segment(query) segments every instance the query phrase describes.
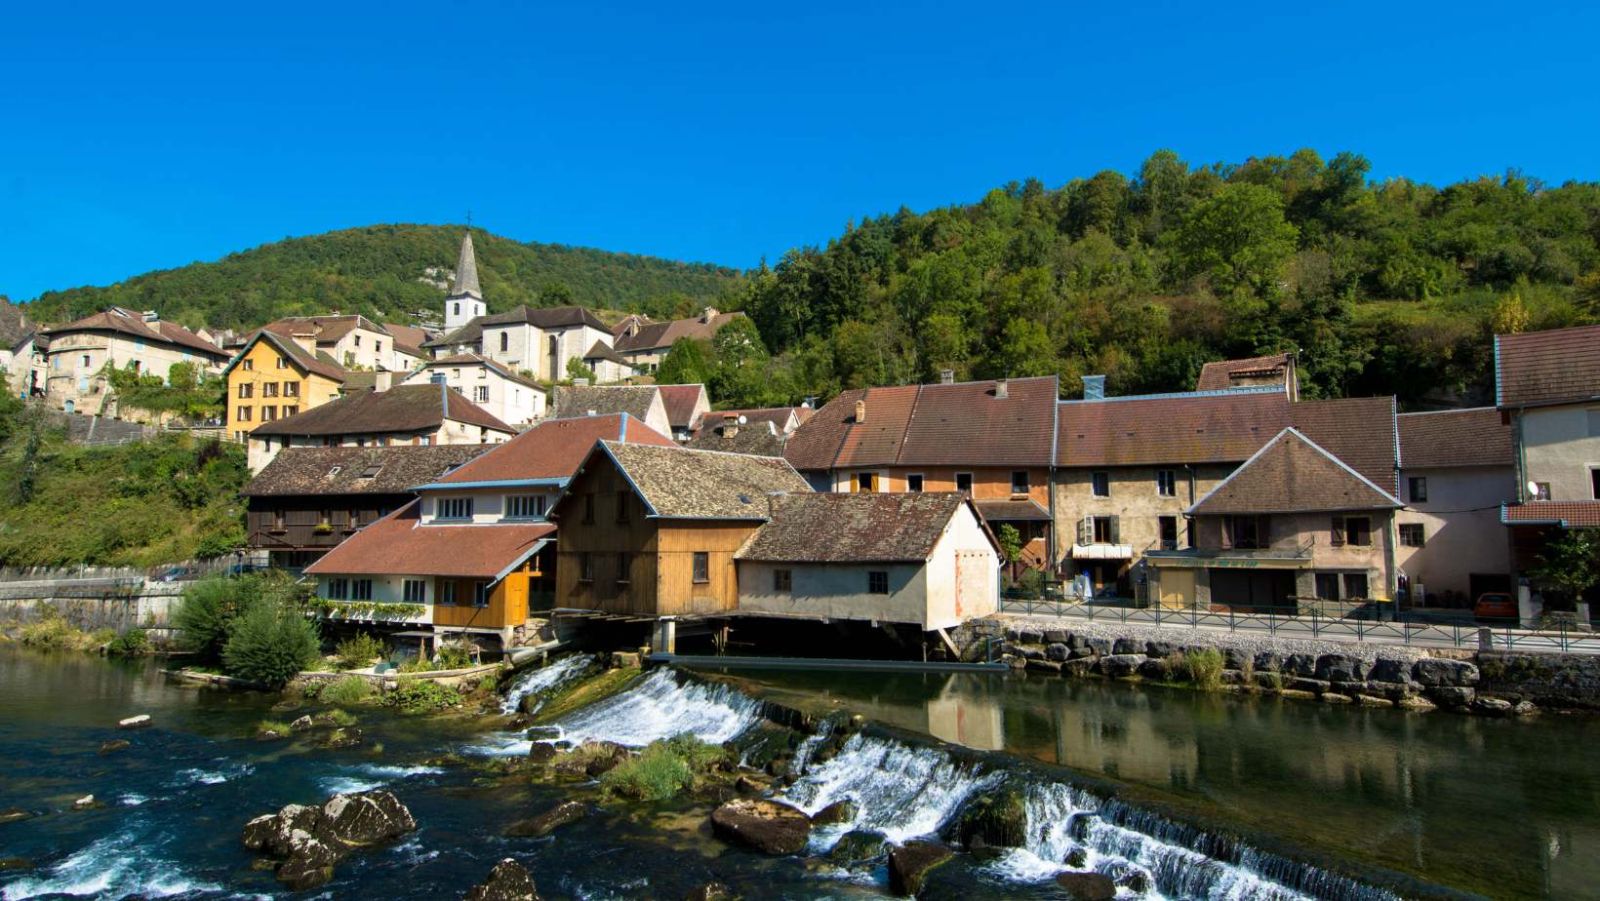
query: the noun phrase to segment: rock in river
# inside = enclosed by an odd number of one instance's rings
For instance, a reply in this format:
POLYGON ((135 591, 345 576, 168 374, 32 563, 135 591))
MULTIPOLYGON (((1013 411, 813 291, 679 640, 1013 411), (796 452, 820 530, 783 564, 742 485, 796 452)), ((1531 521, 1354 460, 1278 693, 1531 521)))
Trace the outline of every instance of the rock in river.
POLYGON ((503 834, 512 837, 544 837, 559 828, 584 818, 589 812, 587 806, 579 802, 570 800, 561 803, 539 815, 515 822, 506 828, 503 834))
POLYGON ((721 805, 711 815, 712 833, 725 841, 750 847, 765 853, 782 855, 799 853, 805 849, 811 826, 809 817, 802 811, 777 801, 761 799, 736 799, 721 805))
POLYGON ((98 753, 103 756, 127 749, 132 746, 130 741, 123 739, 116 739, 103 742, 99 749, 98 753))
POLYGON ((152 722, 150 715, 146 714, 141 714, 119 720, 117 728, 122 729, 135 729, 144 728, 150 726, 152 722))
POLYGON ((927 873, 952 858, 955 853, 949 848, 936 842, 913 840, 901 845, 891 845, 889 849, 889 885, 891 893, 900 896, 916 896, 922 889, 927 873))
POLYGON ((1094 872, 1069 872, 1057 875, 1057 884, 1067 891, 1068 896, 1076 901, 1110 901, 1116 896, 1116 886, 1112 879, 1102 874, 1094 872))
POLYGON ((510 857, 497 863, 485 881, 471 889, 464 897, 464 901, 539 901, 536 885, 529 871, 510 857))
POLYGON ((1023 796, 1017 789, 1008 787, 993 794, 981 796, 968 803, 960 816, 955 835, 962 845, 969 850, 985 847, 1020 847, 1027 843, 1027 812, 1023 796))
POLYGON ((244 826, 242 837, 245 846, 280 861, 276 868, 277 878, 294 890, 303 890, 323 884, 332 878, 334 865, 356 849, 392 839, 416 829, 416 823, 409 811, 390 791, 376 790, 360 793, 335 795, 321 806, 287 805, 277 813, 255 817, 244 826))

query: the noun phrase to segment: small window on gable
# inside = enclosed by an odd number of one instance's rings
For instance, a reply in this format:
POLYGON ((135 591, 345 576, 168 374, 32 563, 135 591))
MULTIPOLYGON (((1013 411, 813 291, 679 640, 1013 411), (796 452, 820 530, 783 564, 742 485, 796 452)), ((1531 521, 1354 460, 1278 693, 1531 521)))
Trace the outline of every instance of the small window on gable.
POLYGON ((1015 495, 1020 494, 1027 494, 1029 491, 1029 473, 1025 470, 1013 471, 1011 475, 1011 493, 1015 495))
POLYGON ((1109 473, 1105 471, 1097 471, 1092 473, 1091 477, 1092 487, 1092 494, 1096 497, 1110 497, 1109 478, 1109 473))
POLYGON ((957 491, 966 492, 971 493, 973 484, 973 475, 969 472, 959 472, 955 474, 955 486, 957 491))
POLYGON ((706 583, 710 582, 709 573, 709 552, 693 552, 692 563, 692 578, 695 583, 706 583))
POLYGON ((775 592, 788 593, 792 591, 792 570, 786 569, 775 569, 773 572, 773 588, 775 592))
POLYGON ((1399 540, 1402 546, 1419 548, 1425 546, 1425 534, 1423 524, 1419 523, 1399 524, 1398 529, 1399 540))
POLYGON ((1157 490, 1158 496, 1167 497, 1172 497, 1176 495, 1176 474, 1174 470, 1158 470, 1156 474, 1157 490))
POLYGON ((1410 477, 1408 480, 1408 492, 1410 501, 1414 503, 1425 502, 1428 500, 1428 488, 1427 477, 1410 477))
POLYGON ((921 493, 924 489, 924 478, 922 474, 911 474, 906 477, 907 491, 913 493, 921 493))

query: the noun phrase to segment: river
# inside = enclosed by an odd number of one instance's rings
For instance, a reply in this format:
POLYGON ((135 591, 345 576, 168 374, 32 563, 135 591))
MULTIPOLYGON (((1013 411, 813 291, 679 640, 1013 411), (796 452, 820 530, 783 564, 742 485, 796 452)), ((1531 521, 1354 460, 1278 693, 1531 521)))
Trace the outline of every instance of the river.
MULTIPOLYGON (((858 734, 836 758, 809 767, 785 798, 811 811, 845 795, 863 802, 855 824, 901 838, 936 830, 974 788, 1027 772, 1030 845, 994 860, 958 859, 933 887, 948 898, 1058 897, 1049 878, 1072 847, 1102 871, 1146 873, 1149 897, 1383 897, 1390 872, 1493 897, 1600 897, 1594 756, 1600 725, 1593 718, 1547 715, 1537 722, 1499 721, 1212 697, 1181 691, 1011 676, 739 673, 739 688, 693 682, 663 670, 628 692, 565 717, 565 734, 640 743, 687 729, 712 741, 737 737, 758 717, 751 694, 813 709, 850 709, 903 732, 858 734), (974 750, 950 754, 921 735, 974 750), (1208 831, 1244 834, 1223 842, 1208 831)), ((19 806, 38 815, 0 827, 0 857, 26 857, 34 868, 0 875, 0 897, 225 897, 275 896, 281 889, 239 844, 239 828, 253 815, 341 790, 388 786, 411 808, 421 828, 397 845, 351 856, 323 892, 328 897, 458 897, 506 855, 527 864, 547 898, 678 898, 706 881, 721 880, 748 898, 882 897, 883 869, 851 873, 801 857, 769 858, 723 846, 706 831, 704 809, 674 804, 610 808, 544 839, 502 838, 500 828, 565 798, 562 787, 487 780, 470 768, 423 765, 443 750, 485 755, 522 752, 521 737, 485 729, 490 718, 404 718, 371 709, 360 714, 369 747, 331 752, 303 742, 257 742, 250 734, 277 698, 167 684, 152 664, 0 649, 0 809, 19 806), (150 713, 156 725, 130 734, 113 729, 118 717, 150 713), (128 737, 132 749, 100 757, 103 740, 128 737), (91 792, 104 806, 72 812, 72 800, 91 792)), ((846 826, 819 830, 812 845, 820 853, 846 826)))

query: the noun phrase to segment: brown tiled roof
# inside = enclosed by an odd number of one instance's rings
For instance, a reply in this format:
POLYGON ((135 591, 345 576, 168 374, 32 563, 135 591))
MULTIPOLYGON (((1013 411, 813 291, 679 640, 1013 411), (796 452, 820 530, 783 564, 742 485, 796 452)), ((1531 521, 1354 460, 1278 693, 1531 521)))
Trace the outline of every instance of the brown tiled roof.
POLYGON ((422 525, 420 519, 420 503, 416 501, 362 529, 305 569, 309 575, 410 575, 492 579, 532 552, 541 540, 552 537, 556 527, 547 523, 507 523, 488 525, 422 525))
POLYGON ((768 516, 768 496, 777 493, 810 493, 810 486, 781 458, 765 457, 630 444, 607 441, 602 446, 633 485, 654 516, 672 518, 762 520, 768 516))
MULTIPOLYGON (((756 422, 734 427, 731 436, 727 435, 728 428, 719 419, 716 424, 703 427, 694 433, 685 446, 696 450, 707 450, 775 457, 783 457, 786 439, 770 421, 756 422)), ((719 414, 713 413, 706 416, 707 420, 715 419, 719 414)))
POLYGON ((484 327, 524 323, 543 329, 571 328, 586 325, 602 332, 610 332, 609 328, 591 311, 585 308, 573 306, 538 308, 521 305, 507 312, 476 317, 454 332, 428 342, 423 346, 441 346, 480 342, 484 327))
POLYGON ((1056 457, 1059 466, 1074 467, 1240 462, 1250 457, 1289 422, 1288 398, 1279 392, 1242 392, 1206 395, 1160 395, 1089 401, 1070 401, 1060 403, 1056 457))
POLYGON ((595 359, 604 360, 631 367, 631 362, 618 354, 602 340, 597 340, 584 355, 582 359, 587 360, 595 359))
POLYGON ((1558 525, 1563 528, 1587 528, 1600 527, 1600 500, 1563 502, 1553 501, 1537 501, 1519 504, 1507 504, 1502 506, 1502 522, 1509 525, 1558 525))
POLYGON ((1290 356, 1286 353, 1234 360, 1215 361, 1204 364, 1197 382, 1196 391, 1225 390, 1236 386, 1236 379, 1244 377, 1259 378, 1274 376, 1286 377, 1290 356))
POLYGON ((959 465, 964 464, 1048 466, 1051 461, 1058 383, 1055 377, 1009 379, 1006 398, 996 397, 996 382, 990 381, 861 389, 844 392, 810 416, 789 441, 785 455, 797 468, 812 470, 878 465, 959 465), (856 401, 865 401, 866 421, 855 421, 856 401))
POLYGON ((1393 396, 1306 401, 1289 405, 1290 424, 1304 435, 1390 494, 1397 492, 1399 456, 1399 442, 1396 426, 1396 409, 1393 396))
POLYGON ((402 346, 412 350, 420 350, 423 344, 429 340, 429 334, 427 330, 418 327, 391 323, 385 323, 384 328, 395 339, 397 346, 402 346))
POLYGON ((1409 469, 1467 466, 1510 466, 1513 462, 1511 427, 1502 422, 1501 412, 1492 407, 1403 414, 1398 415, 1402 468, 1409 469))
POLYGON ((1047 521, 1051 519, 1049 512, 1037 502, 1030 499, 1017 500, 1005 499, 995 499, 991 500, 977 499, 973 504, 987 522, 1047 521))
POLYGON ((261 424, 251 435, 336 435, 416 432, 437 429, 445 419, 480 426, 513 435, 514 429, 454 391, 442 385, 398 385, 384 391, 366 391, 342 397, 297 415, 261 424))
POLYGON ((448 471, 472 460, 489 449, 487 445, 437 445, 429 446, 355 447, 303 447, 283 449, 240 493, 247 496, 389 494, 408 493, 414 486, 437 479, 448 471))
POLYGON ((701 384, 688 384, 684 385, 657 385, 665 408, 668 420, 674 429, 688 429, 694 426, 695 411, 699 401, 706 393, 705 386, 701 384))
POLYGON ((251 334, 239 351, 232 358, 223 371, 224 377, 232 370, 259 339, 270 344, 303 371, 318 374, 338 383, 347 384, 350 374, 324 354, 310 352, 290 338, 262 329, 251 334))
POLYGON ((544 386, 535 381, 524 376, 493 360, 474 353, 461 353, 429 360, 425 360, 416 371, 441 368, 449 366, 472 366, 481 365, 507 379, 542 392, 547 390, 544 386))
POLYGON ((1600 397, 1600 324, 1572 328, 1495 336, 1496 382, 1496 403, 1499 408, 1508 408, 1588 401, 1600 397))
POLYGON ((780 432, 786 430, 792 416, 797 425, 810 416, 811 408, 793 407, 772 407, 717 410, 709 412, 697 426, 697 430, 703 430, 713 426, 721 425, 724 420, 730 417, 744 417, 747 425, 770 423, 780 432), (802 409, 806 415, 801 415, 802 409))
POLYGON ((337 314, 285 318, 269 323, 261 328, 288 338, 309 331, 315 334, 318 345, 334 343, 353 330, 360 329, 381 334, 390 334, 385 327, 358 314, 337 314))
POLYGON ((808 563, 903 562, 927 560, 955 514, 967 503, 964 493, 825 493, 794 495, 774 500, 770 521, 761 527, 735 555, 738 560, 808 563))
POLYGON ((27 317, 20 305, 12 303, 4 297, 0 297, 0 346, 13 347, 22 342, 24 338, 32 333, 27 317))
POLYGON ((1394 508, 1401 506, 1392 494, 1369 481, 1294 428, 1284 430, 1227 478, 1193 505, 1188 512, 1195 515, 1284 513, 1394 508))
POLYGON ((91 331, 108 331, 181 347, 219 359, 224 359, 229 355, 216 345, 177 324, 163 320, 147 324, 139 312, 115 307, 64 325, 42 330, 40 334, 50 337, 76 332, 91 331))
POLYGON ((671 438, 659 434, 644 423, 625 414, 564 419, 547 419, 438 481, 446 484, 555 479, 566 480, 573 474, 598 441, 609 440, 666 447, 676 447, 671 438))
POLYGON ((591 411, 597 414, 626 413, 641 421, 647 421, 652 406, 658 395, 658 387, 646 385, 610 385, 606 386, 559 386, 555 388, 552 402, 555 418, 571 418, 589 415, 591 411))
POLYGON ((725 325, 734 319, 746 315, 741 312, 726 312, 713 315, 708 323, 701 317, 643 324, 638 332, 632 335, 616 334, 613 347, 622 354, 669 348, 676 341, 683 338, 709 341, 725 325))

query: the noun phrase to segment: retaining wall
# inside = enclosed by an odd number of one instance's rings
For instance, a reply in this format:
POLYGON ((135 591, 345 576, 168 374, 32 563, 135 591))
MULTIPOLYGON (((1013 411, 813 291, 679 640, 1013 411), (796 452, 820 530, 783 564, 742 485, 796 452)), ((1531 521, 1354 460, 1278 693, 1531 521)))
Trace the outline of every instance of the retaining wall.
POLYGON ((95 597, 55 597, 56 588, 44 585, 35 592, 22 592, 33 596, 0 598, 0 622, 33 622, 48 610, 53 609, 72 625, 86 631, 109 628, 121 631, 131 628, 162 629, 169 627, 171 615, 181 600, 183 585, 179 583, 157 583, 145 585, 122 595, 95 597))

